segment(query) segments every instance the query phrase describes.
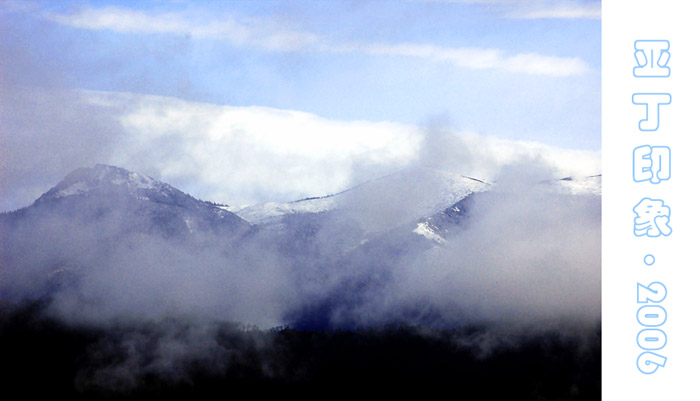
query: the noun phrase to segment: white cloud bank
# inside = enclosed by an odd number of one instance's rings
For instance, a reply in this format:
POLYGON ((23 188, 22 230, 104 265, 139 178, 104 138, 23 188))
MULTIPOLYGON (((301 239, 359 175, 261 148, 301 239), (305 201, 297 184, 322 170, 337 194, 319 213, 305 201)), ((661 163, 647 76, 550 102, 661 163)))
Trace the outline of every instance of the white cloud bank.
POLYGON ((329 120, 309 113, 260 107, 236 107, 190 102, 172 98, 121 93, 84 92, 87 103, 120 111, 117 118, 125 135, 116 143, 110 163, 156 175, 163 180, 178 185, 202 198, 231 204, 236 206, 272 200, 289 200, 338 192, 358 183, 415 164, 429 165, 485 179, 491 179, 503 165, 524 159, 539 159, 551 165, 554 173, 563 176, 582 176, 600 173, 600 153, 559 149, 536 143, 506 140, 469 133, 454 133, 447 127, 418 127, 390 122, 348 121, 329 120))
POLYGON ((262 107, 235 107, 189 102, 173 98, 127 94, 90 93, 86 95, 89 102, 124 111, 117 117, 126 135, 115 146, 111 163, 156 174, 164 180, 183 186, 202 197, 237 205, 269 200, 291 200, 296 197, 327 194, 345 189, 353 183, 353 169, 375 166, 399 166, 409 162, 417 154, 422 136, 415 128, 390 122, 332 121, 308 113, 262 107))
POLYGON ((2 210, 15 209, 29 204, 73 169, 100 163, 117 165, 167 182, 199 198, 239 206, 270 201, 286 201, 335 193, 365 181, 395 172, 406 167, 421 165, 454 172, 486 180, 493 180, 502 166, 525 160, 534 160, 551 166, 553 176, 586 176, 600 173, 600 152, 562 149, 538 143, 501 139, 468 132, 456 132, 436 119, 424 127, 387 122, 330 120, 310 113, 261 107, 234 107, 186 101, 174 98, 126 93, 81 91, 64 93, 42 91, 40 96, 26 96, 13 107, 10 99, 6 99, 5 118, 0 125, 0 140, 3 157, 0 167, 3 197, 2 210))

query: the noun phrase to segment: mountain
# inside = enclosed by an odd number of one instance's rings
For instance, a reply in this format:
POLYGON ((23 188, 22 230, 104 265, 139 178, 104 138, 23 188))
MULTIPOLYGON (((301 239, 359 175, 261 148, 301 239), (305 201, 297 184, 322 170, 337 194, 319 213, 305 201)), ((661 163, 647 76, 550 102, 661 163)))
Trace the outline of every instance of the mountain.
MULTIPOLYGON (((471 177, 425 168, 411 168, 362 184, 337 194, 285 203, 269 203, 253 206, 232 214, 224 205, 198 200, 165 183, 118 167, 100 165, 76 170, 26 208, 0 215, 0 300, 52 298, 70 313, 89 314, 91 318, 167 310, 206 311, 214 316, 265 325, 289 324, 299 328, 322 329, 402 321, 441 327, 464 319, 468 310, 453 305, 460 297, 443 299, 440 295, 420 293, 426 280, 442 286, 442 276, 481 274, 492 259, 482 255, 510 255, 518 241, 530 241, 525 249, 548 249, 544 256, 555 255, 555 266, 562 264, 556 256, 570 251, 559 242, 571 237, 571 244, 582 244, 594 248, 599 242, 600 176, 533 182, 526 180, 489 183, 471 177)), ((528 259, 538 259, 537 253, 516 262, 526 264, 528 259)))
POLYGON ((286 203, 271 202, 250 206, 238 211, 237 214, 253 224, 264 224, 280 222, 284 216, 292 214, 303 214, 327 212, 337 210, 345 210, 353 213, 369 231, 379 231, 411 221, 421 217, 428 216, 444 209, 473 193, 488 190, 489 184, 477 179, 453 173, 426 168, 419 167, 405 169, 393 174, 370 181, 336 194, 321 197, 309 198, 286 203))
MULTIPOLYGON (((163 182, 116 167, 99 165, 74 171, 26 208, 0 215, 0 331, 7 371, 23 388, 41 378, 58 390, 75 387, 82 398, 109 396, 111 389, 124 389, 123 397, 192 394, 191 383, 239 394, 241 389, 301 387, 349 377, 357 382, 375 381, 400 385, 409 377, 432 386, 463 382, 465 376, 486 372, 492 379, 478 391, 491 395, 504 376, 532 396, 532 382, 541 390, 544 376, 548 395, 560 387, 564 397, 596 386, 595 367, 600 366, 599 327, 578 322, 599 310, 600 177, 572 178, 542 182, 490 182, 428 169, 408 169, 331 196, 253 207, 243 213, 257 224, 251 224, 217 204, 196 199, 163 182), (525 374, 511 367, 532 365, 545 367, 525 374), (561 386, 562 373, 578 379, 561 386), (561 330, 551 322, 561 317, 567 318, 561 330), (37 358, 47 361, 37 373, 37 358), (252 325, 274 330, 255 330, 252 325)), ((508 391, 503 397, 517 398, 522 394, 508 391)))
MULTIPOLYGON (((252 228, 246 221, 212 203, 198 200, 169 185, 149 177, 116 167, 99 164, 93 167, 77 169, 27 207, 13 212, 0 214, 0 293, 0 300, 45 297, 67 286, 75 286, 93 272, 110 270, 126 272, 140 270, 143 274, 157 266, 165 268, 174 264, 180 259, 175 252, 196 254, 208 249, 232 249, 252 228)), ((196 262, 189 263, 193 269, 199 268, 196 262)))
MULTIPOLYGON (((494 183, 489 189, 495 190, 490 192, 482 191, 463 198, 443 210, 421 219, 413 230, 414 233, 422 236, 436 244, 443 245, 447 242, 449 237, 463 229, 465 221, 470 217, 473 203, 478 199, 498 197, 497 193, 512 192, 512 187, 504 187, 499 183, 494 183)), ((581 177, 567 177, 557 180, 550 180, 537 183, 530 188, 526 188, 524 192, 533 191, 546 193, 553 197, 566 197, 571 196, 576 198, 585 197, 600 197, 602 186, 602 175, 581 177)), ((524 196, 522 192, 514 196, 524 196)), ((521 187, 516 190, 523 190, 521 187)))
MULTIPOLYGON (((441 259, 465 246, 464 241, 475 243, 484 242, 483 236, 498 236, 487 242, 494 252, 509 252, 500 248, 502 234, 483 230, 493 224, 504 224, 504 219, 515 219, 504 230, 515 232, 521 229, 520 224, 533 220, 533 213, 543 215, 541 221, 537 222, 539 232, 556 231, 558 216, 575 217, 580 214, 585 221, 600 208, 600 176, 576 177, 538 182, 527 181, 487 183, 481 180, 447 172, 424 168, 409 169, 362 184, 338 194, 286 203, 266 203, 242 209, 238 214, 255 224, 255 240, 274 253, 284 255, 290 269, 299 280, 296 284, 310 294, 300 306, 289 311, 284 320, 295 322, 295 327, 313 329, 342 326, 358 319, 369 319, 368 314, 361 317, 353 316, 358 306, 385 292, 398 278, 397 273, 421 260, 415 268, 432 271, 436 278, 442 274, 441 259), (557 211, 548 217, 547 207, 552 207, 557 211), (519 217, 515 214, 521 207, 523 216, 519 217), (475 223, 478 228, 470 230, 475 223)), ((442 306, 434 306, 431 301, 416 299, 391 309, 392 318, 434 326, 448 325, 442 306)), ((599 216, 591 222, 600 222, 599 216)), ((531 241, 541 241, 535 236, 531 241)))
POLYGON ((576 195, 594 195, 601 196, 602 192, 602 174, 582 177, 566 177, 554 182, 549 182, 554 188, 560 192, 576 195))
POLYGON ((70 173, 60 182, 36 200, 31 206, 6 215, 5 219, 11 224, 13 220, 36 218, 45 214, 52 216, 69 218, 78 221, 113 223, 112 229, 125 233, 130 232, 156 233, 166 238, 173 237, 181 238, 196 237, 211 232, 235 238, 250 229, 250 224, 233 213, 229 212, 210 202, 200 201, 165 183, 118 167, 99 164, 91 168, 80 168, 70 173))
MULTIPOLYGON (((346 240, 352 248, 359 242, 364 243, 379 233, 392 231, 394 236, 401 231, 410 232, 423 237, 434 244, 444 244, 450 230, 459 229, 469 214, 473 200, 494 189, 498 191, 523 190, 519 185, 512 189, 509 184, 489 183, 479 179, 444 171, 421 167, 413 167, 370 181, 336 194, 303 199, 286 203, 270 202, 253 205, 239 210, 237 214, 253 224, 266 229, 274 228, 294 234, 295 238, 312 236, 321 225, 327 225, 327 220, 344 220, 346 240)), ((580 196, 601 196, 601 175, 583 177, 567 177, 557 180, 545 181, 533 184, 533 190, 543 191, 554 194, 580 196)))
POLYGON ((329 265, 342 265, 357 271, 379 271, 379 265, 390 265, 410 252, 428 249, 433 246, 432 242, 413 232, 417 224, 424 219, 441 212, 464 199, 489 189, 491 185, 481 180, 457 174, 426 168, 410 168, 359 185, 336 194, 284 203, 265 203, 248 207, 236 213, 255 225, 254 240, 283 255, 299 270, 324 270, 329 265))

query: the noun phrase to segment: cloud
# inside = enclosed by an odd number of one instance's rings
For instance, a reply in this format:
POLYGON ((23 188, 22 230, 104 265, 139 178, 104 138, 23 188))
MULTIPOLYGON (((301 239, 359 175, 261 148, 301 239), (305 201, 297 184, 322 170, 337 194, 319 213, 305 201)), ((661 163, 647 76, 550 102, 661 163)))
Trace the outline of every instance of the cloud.
POLYGON ((343 317, 357 319, 363 324, 372 325, 391 317, 399 320, 408 309, 410 318, 428 319, 438 310, 440 320, 458 322, 474 320, 520 322, 524 323, 565 317, 593 321, 600 317, 600 196, 575 196, 553 193, 541 180, 555 179, 548 164, 539 159, 523 158, 501 168, 496 178, 497 183, 490 191, 473 195, 468 205, 469 214, 461 229, 448 230, 448 241, 441 246, 419 254, 411 254, 391 268, 391 281, 385 291, 369 294, 364 305, 352 305, 343 317))
POLYGON ((435 3, 451 3, 474 4, 489 7, 493 7, 503 12, 503 16, 507 18, 522 19, 601 19, 601 2, 597 0, 531 0, 527 1, 517 0, 413 0, 418 2, 435 3))
POLYGON ((181 315, 234 321, 266 327, 291 324, 331 327, 371 326, 397 322, 443 326, 485 321, 530 322, 565 319, 596 321, 600 316, 600 196, 561 194, 541 182, 557 179, 546 160, 524 157, 500 168, 489 191, 473 194, 461 205, 467 214, 443 227, 447 242, 433 249, 410 231, 422 214, 406 213, 414 202, 439 201, 441 194, 430 175, 413 173, 354 190, 335 214, 292 215, 281 224, 259 227, 238 240, 202 230, 201 242, 161 237, 157 218, 143 219, 144 204, 132 204, 108 195, 86 200, 73 216, 57 203, 22 214, 4 227, 12 227, 0 241, 0 295, 9 302, 52 294, 51 310, 69 321, 107 323, 115 320, 146 321, 181 315), (357 224, 368 218, 377 225, 368 231, 357 224))
POLYGON ((537 6, 519 9, 511 13, 507 14, 507 17, 521 19, 600 19, 602 12, 600 3, 582 3, 567 2, 547 7, 537 6))
POLYGON ((500 70, 509 72, 560 77, 579 75, 588 71, 588 66, 581 59, 574 57, 568 58, 564 57, 546 56, 535 53, 520 53, 513 55, 506 55, 504 50, 462 47, 454 48, 422 44, 379 44, 350 44, 334 47, 328 47, 329 51, 342 52, 360 52, 373 55, 410 57, 420 58, 437 62, 447 62, 459 67, 478 70, 500 70))
POLYGON ((158 13, 149 13, 118 7, 106 7, 102 8, 83 8, 72 14, 58 14, 50 13, 44 14, 46 18, 59 24, 81 29, 94 30, 107 30, 122 33, 149 34, 171 34, 188 35, 197 38, 225 40, 237 46, 245 46, 260 47, 266 50, 275 51, 294 51, 301 50, 319 40, 316 36, 309 33, 297 31, 273 22, 250 19, 243 21, 230 18, 213 21, 202 20, 192 16, 174 12, 158 13))
POLYGON ((85 103, 80 93, 58 89, 18 88, 7 84, 6 90, 0 98, 0 210, 15 209, 27 205, 61 179, 68 172, 80 166, 92 165, 111 157, 114 145, 121 136, 121 128, 106 109, 85 103))
MULTIPOLYGON (((253 323, 267 327, 285 322, 287 310, 315 302, 317 294, 353 287, 344 284, 378 280, 378 292, 370 288, 352 295, 350 310, 332 309, 338 321, 372 322, 390 318, 398 311, 430 303, 455 321, 477 317, 525 319, 558 313, 589 316, 599 310, 599 200, 548 199, 536 193, 496 194, 476 202, 472 229, 454 238, 444 252, 395 261, 393 253, 372 249, 348 267, 328 233, 350 237, 345 225, 322 226, 321 257, 302 258, 296 271, 289 266, 294 262, 264 246, 252 246, 231 258, 230 247, 188 250, 153 236, 134 235, 120 241, 104 241, 118 226, 86 226, 59 218, 37 231, 13 231, 16 242, 3 249, 21 256, 11 289, 31 293, 40 288, 38 277, 47 267, 69 272, 76 266, 45 264, 73 259, 79 266, 88 267, 77 287, 58 292, 51 309, 69 319, 104 322, 121 317, 147 320, 180 313, 253 323), (387 288, 382 279, 397 277, 387 288)), ((36 89, 28 78, 0 96, 0 209, 27 205, 70 170, 100 162, 118 165, 164 180, 200 198, 239 205, 272 200, 285 200, 337 192, 360 182, 412 165, 431 166, 494 181, 523 185, 524 179, 600 173, 600 152, 566 150, 535 143, 502 139, 454 130, 445 119, 436 119, 421 127, 383 121, 339 121, 304 112, 263 107, 234 107, 140 94, 36 89), (545 174, 538 170, 539 162, 548 165, 545 174)), ((159 23, 146 13, 114 16, 95 14, 61 22, 77 28, 197 36, 278 51, 294 51, 318 44, 316 36, 280 34, 277 26, 256 27, 252 22, 199 23, 180 14, 169 14, 159 23)), ((471 68, 561 70, 560 60, 536 60, 491 49, 452 49, 429 45, 361 44, 345 51, 427 59, 471 68)), ((182 360, 202 358, 202 365, 221 367, 220 360, 206 357, 222 352, 209 325, 166 330, 152 351, 156 357, 143 368, 130 358, 115 367, 136 375, 178 369, 182 360)), ((2 49, 16 61, 7 82, 24 72, 32 72, 19 59, 31 56, 15 47, 2 49)), ((153 347, 153 342, 135 340, 127 332, 126 343, 153 347)), ((386 219, 404 210, 381 210, 386 219)), ((393 200, 388 193, 376 193, 382 202, 393 200)))
POLYGON ((517 141, 455 131, 447 122, 439 118, 422 127, 388 122, 331 120, 310 113, 262 107, 234 107, 187 101, 174 98, 126 93, 82 91, 57 92, 52 95, 23 97, 21 102, 6 108, 1 138, 5 155, 2 169, 6 210, 27 205, 73 169, 99 163, 117 165, 167 182, 199 198, 238 206, 269 201, 284 201, 339 192, 359 183, 418 164, 491 180, 500 167, 522 157, 540 157, 549 162, 560 177, 600 174, 600 152, 561 149, 533 142, 517 141))
POLYGON ((239 47, 260 48, 269 51, 291 52, 304 51, 339 53, 358 53, 376 56, 395 56, 420 58, 434 62, 447 62, 461 68, 502 70, 507 72, 562 77, 579 75, 589 71, 586 63, 580 58, 549 56, 531 52, 508 55, 503 50, 474 47, 446 47, 429 44, 401 43, 397 44, 373 43, 331 43, 315 34, 290 28, 280 23, 257 19, 239 20, 232 18, 213 20, 173 12, 161 13, 149 13, 116 7, 84 8, 70 14, 46 14, 46 18, 59 24, 87 30, 105 30, 130 34, 170 34, 187 35, 197 38, 222 40, 239 47))
POLYGON ((116 111, 116 118, 125 134, 115 146, 110 163, 154 175, 203 197, 236 205, 272 200, 281 201, 339 192, 362 181, 393 172, 416 163, 430 151, 432 159, 441 158, 440 168, 472 175, 488 180, 504 165, 519 157, 540 155, 551 163, 562 176, 596 174, 600 172, 599 152, 564 150, 540 144, 486 137, 471 133, 453 132, 448 125, 443 128, 447 133, 438 136, 432 127, 424 128, 391 122, 351 121, 330 120, 310 113, 261 107, 232 107, 185 101, 172 98, 122 93, 83 92, 91 108, 98 105, 116 111), (361 176, 355 176, 357 171, 366 172, 361 176))
POLYGON ((115 147, 111 163, 151 174, 205 197, 239 205, 266 200, 291 200, 299 197, 321 195, 340 191, 352 185, 353 168, 388 167, 392 169, 400 168, 413 158, 420 144, 420 134, 412 127, 391 122, 339 121, 328 120, 309 113, 260 107, 235 107, 189 102, 171 98, 125 94, 92 93, 86 93, 89 102, 122 111, 118 118, 123 130, 128 133, 115 147))

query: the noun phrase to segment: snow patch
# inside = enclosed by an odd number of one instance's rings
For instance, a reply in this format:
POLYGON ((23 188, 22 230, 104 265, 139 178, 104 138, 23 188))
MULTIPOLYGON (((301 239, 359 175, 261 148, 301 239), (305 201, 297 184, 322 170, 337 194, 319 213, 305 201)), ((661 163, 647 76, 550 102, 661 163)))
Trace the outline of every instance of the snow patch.
POLYGON ((429 225, 425 222, 421 222, 417 224, 417 227, 412 231, 415 233, 424 237, 429 240, 436 242, 440 244, 445 244, 447 241, 439 235, 432 230, 429 225))
POLYGON ((268 223, 278 220, 285 215, 297 213, 318 213, 335 209, 337 205, 336 200, 331 197, 311 199, 287 203, 269 202, 251 206, 239 210, 236 214, 251 223, 256 224, 268 223))
POLYGON ((82 194, 87 193, 89 189, 86 183, 81 181, 82 182, 77 182, 56 193, 54 197, 59 198, 75 195, 79 195, 82 194))
POLYGON ((188 217, 187 216, 184 220, 185 223, 190 233, 194 233, 193 227, 193 223, 191 219, 188 217))
POLYGON ((566 193, 577 195, 596 195, 600 196, 602 193, 602 175, 593 176, 578 178, 570 178, 559 180, 558 185, 560 191, 566 193))
POLYGON ((389 191, 408 199, 419 198, 411 206, 415 214, 412 218, 419 218, 429 216, 447 208, 473 193, 489 190, 490 184, 476 179, 453 173, 425 168, 417 168, 398 172, 360 185, 340 193, 323 197, 306 199, 287 203, 270 202, 245 207, 235 213, 253 224, 265 224, 279 221, 285 214, 300 213, 319 213, 333 210, 345 204, 347 199, 362 198, 366 193, 371 199, 371 194, 389 191))

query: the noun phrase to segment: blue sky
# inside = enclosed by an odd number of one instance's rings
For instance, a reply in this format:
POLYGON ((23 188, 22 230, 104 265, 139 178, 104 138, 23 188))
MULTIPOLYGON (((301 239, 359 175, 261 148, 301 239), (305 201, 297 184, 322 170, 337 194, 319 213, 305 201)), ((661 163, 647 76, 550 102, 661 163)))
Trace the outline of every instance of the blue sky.
MULTIPOLYGON (((145 95, 225 107, 261 107, 307 113, 327 123, 356 121, 397 124, 408 127, 421 127, 438 117, 456 131, 509 140, 536 142, 548 146, 585 151, 600 151, 601 140, 600 2, 559 0, 439 1, 225 1, 213 2, 145 1, 0 2, 0 56, 5 60, 0 73, 6 104, 18 96, 35 102, 41 91, 83 91, 145 95)), ((10 188, 18 182, 18 161, 43 165, 42 170, 65 173, 74 157, 58 163, 47 155, 34 160, 18 135, 37 140, 31 120, 38 117, 25 111, 9 115, 1 126, 0 140, 5 139, 6 162, 0 166, 10 188)), ((186 178, 194 173, 175 173, 175 168, 155 163, 135 166, 187 187, 186 178)), ((33 172, 42 186, 55 176, 33 172)), ((106 150, 109 162, 130 160, 106 150)), ((347 178, 322 190, 335 190, 352 181, 347 178)), ((111 103, 112 118, 131 105, 115 106, 111 103)), ((307 194, 302 188, 290 192, 279 191, 276 196, 307 194)), ((79 112, 74 114, 75 129, 83 129, 79 112)), ((119 115, 120 131, 125 129, 126 116, 119 115)))

